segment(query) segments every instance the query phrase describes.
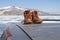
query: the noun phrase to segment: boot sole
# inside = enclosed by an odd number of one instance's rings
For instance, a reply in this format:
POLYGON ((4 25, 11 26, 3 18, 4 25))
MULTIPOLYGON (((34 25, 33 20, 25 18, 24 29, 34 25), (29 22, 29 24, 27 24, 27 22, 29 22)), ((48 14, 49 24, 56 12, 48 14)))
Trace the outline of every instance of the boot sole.
POLYGON ((35 24, 41 24, 43 22, 32 22, 35 24))
POLYGON ((24 21, 24 24, 41 24, 43 22, 36 22, 30 23, 32 22, 26 23, 24 21))
POLYGON ((43 21, 39 22, 24 22, 24 24, 41 24, 42 22, 43 21))
POLYGON ((24 24, 33 24, 30 22, 26 23, 25 21, 24 24))

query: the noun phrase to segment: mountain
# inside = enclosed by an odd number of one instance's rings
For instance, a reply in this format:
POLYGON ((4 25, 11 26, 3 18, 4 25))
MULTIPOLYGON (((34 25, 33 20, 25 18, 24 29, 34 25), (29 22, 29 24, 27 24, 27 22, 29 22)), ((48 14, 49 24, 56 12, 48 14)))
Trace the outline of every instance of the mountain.
POLYGON ((28 10, 23 8, 12 6, 8 6, 10 7, 6 7, 0 8, 0 14, 3 15, 1 14, 10 15, 14 15, 19 14, 17 15, 22 14, 24 14, 22 13, 26 10, 28 10))
POLYGON ((40 16, 60 16, 60 14, 55 14, 57 13, 53 14, 55 13, 49 13, 41 11, 38 11, 40 16))
MULTIPOLYGON (((26 8, 19 7, 13 6, 10 6, 6 7, 0 8, 0 15, 23 15, 23 13, 25 10, 29 10, 26 8)), ((38 11, 38 15, 43 16, 60 16, 60 14, 53 14, 52 12, 52 14, 45 12, 37 10, 38 11)), ((31 10, 35 10, 33 9, 28 9, 31 10)))

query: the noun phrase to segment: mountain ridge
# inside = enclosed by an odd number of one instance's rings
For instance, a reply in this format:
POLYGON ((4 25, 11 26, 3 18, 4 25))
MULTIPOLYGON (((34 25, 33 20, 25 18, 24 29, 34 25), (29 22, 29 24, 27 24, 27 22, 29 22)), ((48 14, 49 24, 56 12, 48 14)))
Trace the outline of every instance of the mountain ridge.
MULTIPOLYGON (((12 6, 7 6, 9 7, 4 7, 0 8, 0 15, 23 15, 23 12, 26 10, 35 10, 33 9, 29 9, 20 7, 12 6)), ((60 14, 49 14, 49 13, 37 10, 39 14, 37 15, 44 16, 60 16, 60 14)))

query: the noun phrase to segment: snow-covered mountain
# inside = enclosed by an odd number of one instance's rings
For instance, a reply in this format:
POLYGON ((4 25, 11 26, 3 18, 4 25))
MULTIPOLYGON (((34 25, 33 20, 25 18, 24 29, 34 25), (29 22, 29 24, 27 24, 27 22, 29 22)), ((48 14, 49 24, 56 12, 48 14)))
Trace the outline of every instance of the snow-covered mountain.
MULTIPOLYGON (((4 7, 0 8, 0 15, 17 15, 15 14, 19 15, 22 15, 25 10, 35 10, 33 9, 29 9, 20 7, 12 6, 7 6, 9 7, 4 7)), ((60 14, 55 14, 51 13, 51 14, 41 11, 37 10, 39 14, 37 15, 44 16, 60 16, 60 14)))
POLYGON ((19 7, 11 6, 6 7, 0 8, 0 14, 15 14, 13 15, 18 14, 22 14, 26 9, 27 11, 27 9, 19 7))

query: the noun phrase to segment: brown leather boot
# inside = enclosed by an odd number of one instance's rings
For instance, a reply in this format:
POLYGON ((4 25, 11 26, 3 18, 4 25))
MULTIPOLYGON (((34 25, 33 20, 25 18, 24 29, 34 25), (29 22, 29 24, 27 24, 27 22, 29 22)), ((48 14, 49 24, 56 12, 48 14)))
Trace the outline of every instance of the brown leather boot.
POLYGON ((42 19, 38 17, 38 12, 36 11, 32 11, 32 17, 33 23, 40 24, 38 23, 42 23, 42 19))
POLYGON ((26 10, 24 13, 24 24, 29 24, 33 23, 32 18, 32 12, 31 14, 30 10, 26 10))

